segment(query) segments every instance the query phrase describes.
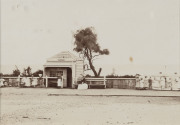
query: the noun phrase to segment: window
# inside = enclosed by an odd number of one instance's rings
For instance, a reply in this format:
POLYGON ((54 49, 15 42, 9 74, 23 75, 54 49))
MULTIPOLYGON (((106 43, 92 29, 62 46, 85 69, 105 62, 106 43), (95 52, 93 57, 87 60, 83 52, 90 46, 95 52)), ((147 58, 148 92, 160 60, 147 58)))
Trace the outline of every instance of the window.
POLYGON ((50 72, 50 77, 56 77, 56 73, 53 71, 50 72))
POLYGON ((63 71, 50 71, 50 77, 54 77, 63 76, 63 71))

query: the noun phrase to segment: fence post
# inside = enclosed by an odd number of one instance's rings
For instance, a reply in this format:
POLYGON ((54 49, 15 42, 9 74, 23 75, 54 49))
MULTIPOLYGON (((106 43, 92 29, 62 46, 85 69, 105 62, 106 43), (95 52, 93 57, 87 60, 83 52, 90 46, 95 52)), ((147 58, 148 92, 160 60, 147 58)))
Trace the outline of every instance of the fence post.
POLYGON ((21 79, 19 74, 17 80, 18 78, 18 88, 20 85, 21 79))
POLYGON ((104 76, 104 83, 106 89, 106 76, 104 76))
POLYGON ((46 89, 48 86, 48 79, 46 74, 46 89))

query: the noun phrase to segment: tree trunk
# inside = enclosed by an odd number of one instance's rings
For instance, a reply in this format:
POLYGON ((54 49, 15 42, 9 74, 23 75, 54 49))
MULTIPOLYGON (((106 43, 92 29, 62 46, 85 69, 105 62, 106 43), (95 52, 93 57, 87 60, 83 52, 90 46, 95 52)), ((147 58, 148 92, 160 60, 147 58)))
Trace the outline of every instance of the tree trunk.
POLYGON ((98 74, 99 77, 102 70, 102 68, 100 68, 98 74))
POLYGON ((92 60, 91 51, 87 49, 86 48, 85 54, 89 62, 89 65, 95 76, 96 77, 98 77, 98 75, 96 71, 94 66, 93 65, 92 60))
POLYGON ((94 66, 93 65, 91 61, 91 59, 88 59, 90 67, 92 70, 96 78, 97 76, 98 78, 98 75, 96 71, 94 66))

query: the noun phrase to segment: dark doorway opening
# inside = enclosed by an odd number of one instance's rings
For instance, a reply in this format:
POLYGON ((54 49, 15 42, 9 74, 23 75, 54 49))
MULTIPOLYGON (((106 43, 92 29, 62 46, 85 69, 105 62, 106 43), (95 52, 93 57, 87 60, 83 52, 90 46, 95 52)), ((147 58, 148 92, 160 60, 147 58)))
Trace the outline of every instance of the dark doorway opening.
POLYGON ((67 88, 72 88, 72 69, 68 67, 67 70, 67 88))

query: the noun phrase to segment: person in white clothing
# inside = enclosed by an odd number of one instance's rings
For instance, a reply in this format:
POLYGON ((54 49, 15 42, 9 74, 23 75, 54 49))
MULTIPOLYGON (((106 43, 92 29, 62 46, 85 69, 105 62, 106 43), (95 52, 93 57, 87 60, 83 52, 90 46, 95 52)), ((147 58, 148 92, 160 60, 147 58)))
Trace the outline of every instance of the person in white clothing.
POLYGON ((26 77, 25 78, 25 85, 26 87, 30 87, 31 83, 30 84, 30 79, 26 77))
POLYGON ((144 80, 142 76, 140 78, 139 84, 140 82, 140 87, 139 85, 140 89, 142 89, 144 88, 144 80))
POLYGON ((160 78, 158 77, 154 77, 153 83, 152 86, 153 89, 159 89, 160 87, 160 82, 159 84, 160 78))
POLYGON ((176 74, 172 76, 172 90, 179 90, 178 87, 178 77, 176 73, 174 73, 176 74))
POLYGON ((160 83, 161 89, 162 91, 165 87, 165 78, 163 77, 160 78, 160 83))
POLYGON ((59 88, 63 88, 62 77, 63 76, 59 76, 57 82, 57 87, 59 88))
POLYGON ((176 75, 173 79, 173 85, 172 89, 175 90, 180 90, 179 81, 178 75, 177 77, 176 75))
POLYGON ((135 88, 138 89, 140 88, 140 79, 138 73, 136 76, 136 84, 135 88))
POLYGON ((20 80, 20 76, 19 74, 17 80, 18 86, 20 86, 21 78, 20 80))
POLYGON ((1 78, 0 79, 0 87, 4 87, 4 82, 5 80, 1 78))
POLYGON ((178 82, 178 87, 180 91, 180 77, 179 75, 178 82))

